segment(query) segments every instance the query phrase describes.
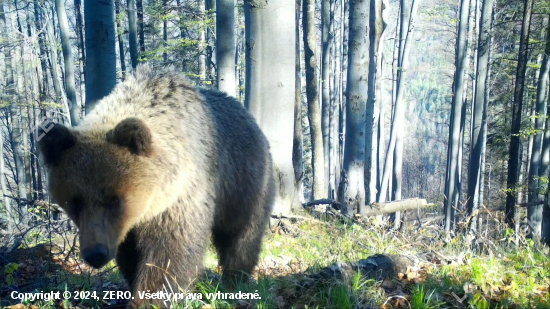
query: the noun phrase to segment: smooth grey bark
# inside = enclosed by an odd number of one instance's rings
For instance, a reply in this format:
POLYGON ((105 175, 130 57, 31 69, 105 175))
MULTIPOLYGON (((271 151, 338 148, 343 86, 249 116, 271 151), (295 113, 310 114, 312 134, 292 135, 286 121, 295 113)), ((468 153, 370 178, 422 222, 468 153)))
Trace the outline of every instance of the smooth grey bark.
POLYGON ((325 163, 323 144, 324 133, 322 127, 322 113, 319 105, 318 76, 316 56, 316 49, 317 41, 315 21, 315 0, 304 0, 302 6, 303 20, 302 18, 305 60, 306 82, 306 92, 308 108, 308 116, 311 140, 313 185, 311 199, 318 199, 327 197, 327 188, 325 185, 325 163))
POLYGON ((468 177, 467 214, 471 216, 474 210, 478 208, 482 198, 482 188, 483 184, 481 180, 482 176, 481 167, 486 131, 488 96, 488 74, 491 33, 493 6, 493 0, 484 0, 482 5, 481 22, 479 29, 479 34, 477 52, 477 66, 474 97, 472 109, 472 126, 470 142, 470 151, 468 177))
MULTIPOLYGON (((206 77, 206 48, 207 44, 206 39, 206 31, 207 31, 205 23, 207 18, 206 11, 206 1, 202 0, 199 3, 199 13, 201 17, 201 21, 202 23, 200 28, 199 45, 198 43, 199 51, 199 75, 201 83, 205 81, 206 77)), ((182 20, 179 21, 182 22, 182 20)))
MULTIPOLYGON (((393 159, 392 176, 392 193, 391 197, 392 201, 401 200, 402 198, 402 179, 403 157, 403 133, 397 135, 396 145, 395 147, 393 159)), ((395 212, 391 218, 394 224, 394 229, 399 229, 401 225, 401 220, 402 220, 400 212, 395 212)))
MULTIPOLYGON (((543 139, 541 160, 540 175, 548 180, 550 177, 549 173, 550 153, 550 105, 550 98, 547 98, 546 120, 543 139)), ((550 194, 549 185, 547 182, 546 187, 546 199, 543 208, 542 238, 542 241, 547 244, 550 244, 550 194)))
MULTIPOLYGON (((216 32, 216 27, 208 26, 206 30, 206 39, 207 43, 206 52, 206 58, 208 79, 213 83, 217 81, 216 68, 215 50, 216 32)), ((205 4, 205 8, 207 13, 208 25, 212 24, 212 20, 213 22, 215 26, 216 12, 216 0, 206 0, 205 4)))
POLYGON ((329 138, 330 136, 330 67, 330 52, 332 45, 332 35, 330 28, 332 23, 331 14, 331 9, 330 0, 322 0, 321 5, 322 44, 321 45, 322 49, 321 80, 322 85, 321 102, 321 126, 323 142, 324 166, 324 177, 327 187, 329 184, 330 154, 329 138))
POLYGON ((405 8, 404 0, 401 0, 401 6, 400 29, 398 53, 397 54, 398 67, 400 68, 397 73, 396 94, 392 122, 390 130, 390 138, 386 153, 383 174, 380 189, 378 193, 377 202, 384 202, 388 191, 390 175, 392 175, 394 156, 398 136, 402 130, 402 126, 405 109, 403 100, 405 87, 404 82, 408 65, 408 55, 410 51, 412 36, 414 28, 414 22, 419 0, 413 0, 409 10, 405 8))
POLYGON ((301 0, 296 0, 295 19, 295 23, 296 27, 295 32, 295 51, 296 55, 295 60, 295 93, 294 116, 294 126, 293 149, 293 153, 292 157, 295 180, 295 185, 302 203, 303 198, 303 177, 304 173, 303 158, 302 108, 301 92, 302 90, 301 80, 300 33, 300 16, 301 0))
MULTIPOLYGON (((24 163, 23 168, 23 182, 26 187, 26 192, 28 193, 32 192, 32 188, 30 168, 30 155, 29 150, 30 148, 28 140, 28 109, 23 106, 19 106, 20 118, 17 120, 20 121, 21 146, 24 163)), ((17 101, 24 103, 25 106, 30 106, 27 78, 27 74, 25 74, 27 67, 27 62, 25 59, 25 50, 26 44, 25 40, 20 40, 18 46, 16 46, 19 51, 19 55, 20 65, 15 65, 18 89, 17 96, 17 101)), ((20 12, 17 0, 14 0, 14 14, 18 31, 22 34, 24 30, 23 30, 19 14, 20 12)))
POLYGON ((247 53, 246 58, 246 82, 245 105, 255 118, 270 143, 276 182, 278 187, 273 213, 288 213, 292 210, 299 210, 303 207, 299 204, 298 196, 294 183, 294 174, 292 160, 294 116, 295 94, 295 49, 288 46, 295 47, 295 18, 287 18, 295 15, 295 0, 262 1, 252 0, 245 0, 244 4, 247 53))
POLYGON ((525 0, 519 47, 518 62, 516 74, 516 79, 514 91, 514 100, 512 106, 512 123, 510 144, 508 166, 506 198, 506 222, 511 228, 515 228, 515 220, 516 212, 515 207, 517 195, 516 188, 519 180, 520 168, 520 145, 521 143, 519 134, 521 129, 521 120, 522 116, 523 102, 528 55, 529 37, 533 0, 525 0))
MULTIPOLYGON (((115 16, 116 24, 116 29, 118 40, 118 44, 119 56, 121 71, 122 80, 126 79, 126 67, 124 47, 123 36, 124 31, 120 20, 121 19, 117 17, 120 15, 120 1, 122 0, 115 0, 115 8, 116 18, 115 16)), ((61 0, 55 0, 58 1, 63 1, 61 0)))
MULTIPOLYGON (((9 115, 11 126, 11 143, 13 154, 13 161, 15 165, 15 172, 14 179, 18 189, 20 222, 25 225, 28 223, 29 214, 28 213, 27 194, 28 190, 27 185, 25 154, 26 145, 25 141, 26 137, 24 128, 25 128, 23 108, 17 103, 24 100, 20 97, 25 91, 20 68, 14 58, 19 55, 23 61, 24 45, 17 45, 14 41, 15 53, 8 52, 4 55, 9 57, 5 62, 6 66, 7 79, 6 85, 9 90, 7 92, 12 98, 9 108, 9 115)), ((7 5, 8 11, 14 12, 19 31, 22 32, 20 21, 17 12, 17 2, 14 1, 15 8, 12 8, 10 4, 7 5)), ((9 35, 8 28, 7 13, 1 12, 3 16, 3 23, 2 27, 7 38, 9 35)), ((11 44, 11 38, 8 38, 8 44, 11 44)), ((2 9, 5 9, 2 2, 2 9)))
MULTIPOLYGON (((460 131, 459 146, 460 144, 459 151, 457 161, 457 172, 458 180, 456 186, 458 193, 454 196, 455 199, 452 204, 457 206, 455 207, 460 210, 464 210, 460 199, 462 196, 462 175, 464 146, 466 118, 467 114, 467 106, 466 102, 463 102, 460 123, 460 131)), ((464 88, 468 88, 467 87, 466 83, 464 88)))
POLYGON ((369 51, 368 39, 369 31, 369 9, 370 5, 369 1, 351 0, 349 7, 349 44, 354 47, 349 49, 348 60, 347 95, 345 128, 346 126, 346 134, 344 150, 344 159, 340 186, 342 186, 341 209, 343 215, 350 216, 356 213, 361 214, 365 208, 365 167, 371 163, 365 161, 365 136, 372 136, 372 128, 374 105, 367 106, 368 85, 369 51))
POLYGON ((137 32, 136 15, 135 0, 128 0, 127 3, 128 25, 128 31, 129 47, 131 63, 133 69, 136 69, 139 59, 139 55, 137 39, 137 32))
POLYGON ((64 73, 65 83, 65 88, 67 97, 71 123, 74 127, 79 124, 81 111, 76 97, 75 82, 75 75, 74 62, 72 50, 72 46, 70 41, 69 28, 64 1, 65 0, 55 0, 55 5, 58 17, 62 49, 64 59, 65 75, 64 73))
POLYGON ((339 124, 339 114, 341 103, 341 79, 342 81, 341 71, 342 25, 341 21, 342 17, 342 3, 334 1, 331 10, 333 17, 332 25, 334 34, 332 47, 333 53, 331 70, 332 76, 332 85, 329 121, 330 123, 329 148, 329 169, 329 197, 336 200, 337 194, 337 190, 339 182, 340 161, 339 150, 340 137, 339 124))
MULTIPOLYGON (((541 181, 540 177, 547 177, 547 175, 541 174, 541 165, 542 149, 546 111, 546 100, 550 67, 549 63, 550 47, 550 19, 547 26, 545 35, 546 45, 544 53, 542 55, 542 63, 537 84, 536 99, 535 129, 536 133, 533 139, 530 162, 528 185, 529 189, 528 202, 537 202, 545 199, 541 193, 540 189, 541 181)), ((537 238, 542 236, 542 227, 543 205, 536 205, 527 208, 527 217, 532 236, 537 238)))
POLYGON ((365 160, 371 163, 365 165, 365 192, 366 204, 370 204, 376 201, 376 196, 378 173, 378 155, 381 151, 378 141, 379 141, 378 135, 383 133, 379 132, 379 127, 382 106, 381 93, 381 87, 382 81, 381 77, 383 52, 383 33, 386 27, 386 24, 383 19, 383 9, 385 5, 382 0, 370 0, 369 37, 369 57, 368 95, 367 108, 374 105, 374 112, 372 134, 365 136, 365 160))
POLYGON ((86 113, 89 113, 94 107, 98 100, 106 96, 112 91, 116 84, 116 60, 114 14, 114 0, 109 0, 105 1, 101 0, 84 0, 86 62, 86 113))
POLYGON ((216 0, 216 62, 218 70, 217 77, 218 89, 227 93, 232 96, 236 96, 235 65, 235 55, 236 51, 235 40, 235 18, 234 14, 235 4, 235 0, 216 0))
POLYGON ((454 204, 458 201, 460 176, 459 166, 461 163, 459 160, 460 148, 463 146, 460 144, 461 136, 461 129, 462 111, 464 103, 463 97, 464 93, 465 64, 468 45, 467 37, 468 33, 469 0, 461 0, 458 30, 458 35, 456 44, 455 61, 455 74, 453 82, 453 94, 451 106, 451 112, 448 147, 448 158, 446 172, 445 199, 444 205, 445 221, 445 230, 448 232, 454 228, 454 218, 455 210, 458 205, 454 204))

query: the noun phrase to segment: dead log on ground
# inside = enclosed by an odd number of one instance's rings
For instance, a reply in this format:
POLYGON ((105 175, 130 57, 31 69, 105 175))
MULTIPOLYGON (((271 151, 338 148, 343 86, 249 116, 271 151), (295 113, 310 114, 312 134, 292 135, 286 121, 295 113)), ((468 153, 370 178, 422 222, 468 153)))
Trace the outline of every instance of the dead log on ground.
MULTIPOLYGON (((401 200, 384 203, 374 203, 370 205, 365 206, 365 210, 362 215, 365 216, 370 216, 382 214, 393 213, 398 211, 415 210, 413 209, 424 208, 433 206, 435 205, 431 203, 427 203, 426 199, 414 198, 401 200)), ((319 205, 331 205, 331 207, 336 209, 340 209, 340 203, 336 201, 329 199, 321 199, 302 204, 305 207, 319 205)))
POLYGON ((362 215, 367 216, 371 216, 383 214, 394 213, 399 211, 403 211, 412 210, 434 206, 432 203, 428 203, 426 199, 414 198, 410 198, 412 199, 407 199, 385 203, 374 203, 365 207, 365 210, 362 215))

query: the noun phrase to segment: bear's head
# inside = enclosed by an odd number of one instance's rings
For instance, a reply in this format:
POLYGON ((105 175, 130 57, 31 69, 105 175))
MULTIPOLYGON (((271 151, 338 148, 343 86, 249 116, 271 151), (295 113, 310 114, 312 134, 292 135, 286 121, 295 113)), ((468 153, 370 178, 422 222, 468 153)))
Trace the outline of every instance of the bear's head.
POLYGON ((126 118, 105 134, 105 131, 68 128, 60 124, 51 124, 39 128, 37 135, 40 158, 47 171, 48 186, 52 199, 61 206, 80 229, 80 237, 81 255, 88 264, 96 268, 102 267, 115 256, 117 247, 124 239, 129 230, 140 221, 150 206, 155 177, 150 158, 153 154, 153 144, 150 130, 144 122, 136 118, 126 118))

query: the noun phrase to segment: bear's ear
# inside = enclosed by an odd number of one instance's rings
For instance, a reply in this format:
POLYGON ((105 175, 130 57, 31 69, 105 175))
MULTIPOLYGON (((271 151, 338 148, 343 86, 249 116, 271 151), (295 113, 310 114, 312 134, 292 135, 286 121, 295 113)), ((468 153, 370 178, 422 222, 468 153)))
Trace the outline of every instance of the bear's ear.
POLYGON ((69 128, 57 123, 50 123, 38 126, 37 132, 38 149, 46 165, 52 165, 57 163, 63 152, 75 145, 76 139, 74 135, 69 128))
POLYGON ((113 129, 107 133, 107 141, 120 146, 128 148, 130 152, 136 155, 147 156, 152 152, 152 138, 150 130, 144 122, 137 118, 131 117, 122 121, 113 129))

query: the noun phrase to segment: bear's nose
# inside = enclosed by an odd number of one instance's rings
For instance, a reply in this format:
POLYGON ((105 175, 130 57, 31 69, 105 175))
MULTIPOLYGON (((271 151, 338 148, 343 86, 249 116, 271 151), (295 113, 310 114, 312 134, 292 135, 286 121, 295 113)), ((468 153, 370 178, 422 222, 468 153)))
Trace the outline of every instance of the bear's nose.
POLYGON ((105 265, 108 261, 108 252, 106 246, 99 244, 97 244, 90 247, 85 248, 82 252, 82 256, 86 263, 95 268, 99 268, 105 265))

